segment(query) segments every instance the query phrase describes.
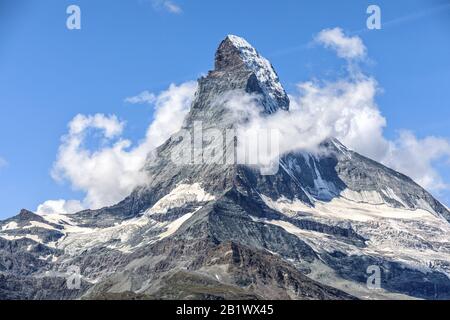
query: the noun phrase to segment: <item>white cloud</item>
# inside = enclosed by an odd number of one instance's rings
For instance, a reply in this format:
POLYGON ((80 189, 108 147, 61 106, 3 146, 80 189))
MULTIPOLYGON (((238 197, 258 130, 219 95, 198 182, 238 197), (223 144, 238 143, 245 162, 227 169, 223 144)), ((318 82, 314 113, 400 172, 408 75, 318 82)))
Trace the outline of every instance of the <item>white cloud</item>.
POLYGON ((105 138, 111 139, 118 135, 122 133, 124 127, 124 123, 119 121, 115 115, 109 116, 109 117, 99 114, 92 116, 85 116, 79 113, 69 124, 69 135, 73 136, 80 135, 84 134, 87 129, 92 128, 103 130, 105 138))
POLYGON ((358 75, 332 82, 306 82, 298 84, 298 92, 294 95, 290 95, 291 104, 289 112, 280 111, 268 117, 260 114, 257 97, 240 92, 224 98, 229 109, 251 120, 239 128, 244 132, 240 135, 245 136, 245 132, 256 131, 263 128, 276 129, 280 134, 280 154, 295 150, 317 151, 317 147, 321 142, 330 137, 336 137, 344 143, 373 158, 378 158, 384 154, 389 143, 383 139, 383 129, 386 124, 386 120, 381 114, 375 102, 375 97, 377 90, 377 82, 372 78, 358 75))
MULTIPOLYGON (((299 129, 306 135, 310 135, 316 138, 311 143, 319 142, 329 137, 336 137, 344 143, 373 158, 377 158, 383 153, 387 143, 383 139, 383 129, 386 124, 386 120, 381 114, 375 102, 375 97, 377 90, 377 82, 372 78, 360 75, 356 77, 352 77, 324 84, 311 82, 302 83, 298 85, 299 92, 298 96, 291 96, 293 113, 303 127, 299 129)), ((305 135, 304 139, 311 141, 305 135)))
MULTIPOLYGON (((358 152, 409 176, 428 190, 438 191, 447 187, 433 165, 435 161, 450 160, 450 144, 447 139, 436 137, 426 137, 420 140, 410 131, 400 131, 398 137, 393 140, 389 140, 384 137, 384 131, 387 121, 382 115, 375 101, 377 89, 377 83, 373 78, 359 76, 357 79, 353 78, 342 80, 322 86, 306 83, 300 84, 301 95, 293 98, 293 104, 296 108, 296 119, 290 122, 315 123, 313 132, 308 132, 322 137, 325 135, 338 138, 345 145, 358 152)), ((293 137, 294 141, 300 137, 293 137)))
POLYGON ((81 202, 77 200, 65 200, 62 199, 58 200, 50 200, 46 201, 42 204, 39 205, 36 211, 37 213, 42 215, 59 213, 60 214, 70 214, 78 212, 85 209, 81 202))
POLYGON ((172 134, 179 130, 183 123, 184 119, 190 108, 192 100, 197 89, 197 82, 191 81, 178 86, 172 84, 167 90, 159 94, 155 102, 155 119, 148 128, 146 140, 151 143, 153 147, 162 144, 172 134))
POLYGON ((134 147, 131 141, 121 137, 125 124, 114 115, 97 114, 93 115, 76 115, 68 125, 69 131, 63 138, 52 173, 53 178, 60 181, 68 181, 74 189, 84 191, 87 195, 78 207, 75 202, 61 200, 45 202, 39 206, 38 211, 45 212, 60 210, 67 212, 82 208, 98 208, 114 204, 126 197, 136 186, 146 183, 146 177, 142 170, 148 153, 167 139, 181 127, 183 120, 189 109, 196 87, 196 82, 188 82, 178 86, 173 84, 166 90, 155 96, 155 102, 154 119, 149 126, 145 139, 134 147), (92 130, 101 135, 101 147, 97 150, 91 151, 85 146, 92 130))
POLYGON ((145 182, 143 175, 139 174, 139 170, 142 166, 143 158, 133 151, 127 151, 132 142, 120 138, 124 125, 114 116, 107 116, 99 113, 94 116, 77 115, 69 124, 69 133, 65 136, 59 150, 58 157, 51 175, 58 180, 68 180, 76 190, 81 190, 87 193, 85 202, 88 207, 95 208, 111 204, 124 196, 124 192, 131 191, 137 184, 145 182), (85 146, 88 136, 88 131, 98 130, 102 138, 102 146, 99 150, 93 151, 88 150, 85 146))
POLYGON ((335 50, 338 56, 345 59, 356 59, 365 57, 366 53, 366 48, 362 41, 358 36, 350 37, 346 36, 341 28, 336 28, 332 29, 324 29, 315 37, 315 41, 323 45, 328 48, 335 50))
POLYGON ((182 9, 180 6, 173 2, 169 0, 152 0, 152 4, 154 8, 159 9, 163 9, 171 13, 178 14, 182 13, 182 9))
POLYGON ((123 100, 127 103, 134 104, 141 104, 148 103, 150 104, 155 102, 156 100, 156 95, 146 90, 135 96, 125 98, 125 100, 123 100))
POLYGON ((437 161, 450 161, 450 142, 444 138, 429 136, 419 140, 412 132, 404 130, 400 132, 398 137, 395 141, 391 141, 387 152, 382 162, 394 169, 406 173, 417 182, 421 185, 430 190, 437 191, 449 188, 433 165, 437 161))

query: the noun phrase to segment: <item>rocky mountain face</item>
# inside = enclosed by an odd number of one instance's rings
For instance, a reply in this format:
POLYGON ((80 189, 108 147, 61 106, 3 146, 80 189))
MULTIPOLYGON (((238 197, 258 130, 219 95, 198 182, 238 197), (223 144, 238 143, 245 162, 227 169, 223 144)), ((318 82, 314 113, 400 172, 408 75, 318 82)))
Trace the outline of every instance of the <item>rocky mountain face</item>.
MULTIPOLYGON (((148 175, 148 184, 138 188, 118 205, 98 210, 89 210, 70 215, 60 214, 40 215, 24 210, 18 215, 0 223, 0 299, 342 299, 408 299, 413 298, 436 299, 450 299, 450 212, 426 191, 409 178, 348 149, 334 138, 322 142, 319 153, 295 152, 282 155, 277 174, 264 175, 255 167, 235 163, 177 162, 177 154, 186 150, 184 138, 176 133, 149 156, 142 174, 148 175), (380 270, 380 288, 366 285, 371 274, 368 270, 380 270), (68 285, 74 278, 77 286, 68 285)), ((181 130, 193 132, 198 121, 205 128, 232 129, 238 124, 246 121, 245 115, 230 109, 224 98, 230 93, 255 95, 259 102, 261 114, 268 117, 277 112, 289 112, 289 100, 271 64, 243 39, 229 35, 219 46, 215 59, 215 69, 199 80, 198 91, 181 130)), ((206 152, 211 142, 201 140, 201 150, 188 149, 188 159, 194 159, 197 152, 206 152)), ((235 146, 236 140, 224 140, 224 146, 235 146)))

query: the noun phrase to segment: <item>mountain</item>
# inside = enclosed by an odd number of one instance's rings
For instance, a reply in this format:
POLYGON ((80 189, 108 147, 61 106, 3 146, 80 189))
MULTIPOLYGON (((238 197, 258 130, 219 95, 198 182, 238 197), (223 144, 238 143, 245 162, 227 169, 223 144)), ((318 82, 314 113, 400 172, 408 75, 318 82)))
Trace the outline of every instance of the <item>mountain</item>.
MULTIPOLYGON (((182 128, 149 156, 142 173, 148 177, 148 183, 138 188, 117 205, 97 210, 87 210, 72 215, 62 214, 40 215, 24 210, 18 215, 0 223, 0 299, 343 299, 450 299, 450 212, 431 195, 408 177, 350 150, 333 138, 323 141, 317 153, 301 151, 284 154, 280 158, 278 172, 266 176, 258 167, 236 163, 195 161, 196 156, 201 158, 217 146, 210 140, 186 150, 186 132, 195 134, 196 123, 201 123, 204 129, 217 128, 223 133, 249 121, 246 114, 231 108, 227 101, 229 94, 240 96, 250 95, 258 100, 261 116, 269 117, 278 112, 289 112, 289 100, 271 64, 243 39, 236 36, 227 36, 220 44, 215 56, 215 68, 199 80, 198 90, 182 128), (374 267, 380 269, 381 289, 371 289, 366 283, 374 267), (80 286, 74 289, 66 284, 77 268, 80 272, 80 286)), ((239 141, 223 139, 225 153, 234 152, 239 141)))

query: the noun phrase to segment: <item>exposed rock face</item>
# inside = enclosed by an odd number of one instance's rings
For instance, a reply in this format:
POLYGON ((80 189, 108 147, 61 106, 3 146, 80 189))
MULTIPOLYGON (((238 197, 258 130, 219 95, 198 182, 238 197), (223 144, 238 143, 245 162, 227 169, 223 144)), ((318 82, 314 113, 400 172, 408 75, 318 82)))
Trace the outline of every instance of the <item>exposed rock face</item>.
MULTIPOLYGON (((99 210, 88 210, 72 215, 52 215, 40 216, 27 211, 0 223, 0 298, 7 299, 94 299, 303 299, 410 298, 450 299, 450 214, 447 209, 409 178, 350 150, 333 138, 323 142, 320 153, 297 152, 284 155, 280 161, 280 169, 275 175, 262 175, 256 168, 234 164, 180 164, 173 161, 173 154, 184 142, 176 134, 150 155, 144 170, 149 177, 148 185, 139 188, 117 205, 99 210), (368 266, 378 266, 381 270, 381 290, 371 290, 366 286, 368 266), (79 289, 71 290, 64 284, 71 266, 79 267, 82 278, 79 289)), ((289 100, 272 66, 243 39, 229 35, 220 45, 216 54, 215 69, 199 80, 198 91, 182 129, 192 130, 195 122, 201 121, 204 128, 216 127, 222 130, 232 128, 244 119, 224 105, 223 97, 232 92, 254 94, 260 103, 261 113, 268 117, 275 112, 289 112, 289 100)))

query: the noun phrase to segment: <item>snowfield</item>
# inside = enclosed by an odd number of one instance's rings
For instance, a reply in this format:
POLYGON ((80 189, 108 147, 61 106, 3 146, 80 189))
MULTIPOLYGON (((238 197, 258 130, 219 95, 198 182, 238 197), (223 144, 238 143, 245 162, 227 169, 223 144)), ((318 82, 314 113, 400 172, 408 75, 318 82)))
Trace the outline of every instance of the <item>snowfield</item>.
MULTIPOLYGON (((170 209, 178 208, 191 203, 197 204, 215 200, 214 196, 204 191, 198 183, 193 184, 180 184, 167 195, 162 198, 153 206, 137 217, 122 222, 113 226, 104 228, 91 228, 77 225, 71 214, 51 214, 41 215, 49 224, 36 221, 31 221, 21 229, 42 228, 48 230, 58 230, 65 235, 57 241, 45 243, 39 237, 35 235, 13 236, 0 233, 0 237, 9 240, 16 240, 24 238, 28 238, 36 242, 45 244, 51 247, 64 250, 68 255, 77 255, 86 250, 93 247, 105 245, 112 249, 116 249, 121 251, 127 253, 140 246, 153 243, 173 235, 183 223, 189 219, 194 213, 201 209, 201 204, 193 211, 184 215, 173 221, 160 222, 152 219, 152 215, 157 214, 166 214, 170 209), (138 244, 131 244, 134 235, 139 234, 139 230, 154 230, 157 235, 142 239, 141 238, 138 244), (50 224, 61 226, 61 229, 57 229, 50 224)), ((14 221, 2 226, 1 231, 18 229, 18 224, 14 221)))
MULTIPOLYGON (((344 226, 349 224, 355 232, 366 239, 367 247, 362 248, 342 241, 330 235, 313 231, 300 229, 291 223, 280 220, 264 220, 265 223, 276 225, 297 236, 314 248, 318 252, 324 251, 328 252, 339 251, 349 254, 378 256, 406 264, 412 268, 425 272, 433 270, 438 270, 450 277, 450 224, 434 212, 421 209, 411 210, 391 207, 385 204, 374 204, 358 202, 339 197, 333 199, 329 202, 316 201, 315 206, 311 207, 298 200, 291 201, 284 198, 274 201, 262 194, 262 198, 266 205, 290 218, 312 220, 329 225, 344 226)), ((353 191, 345 194, 355 194, 353 191)))

